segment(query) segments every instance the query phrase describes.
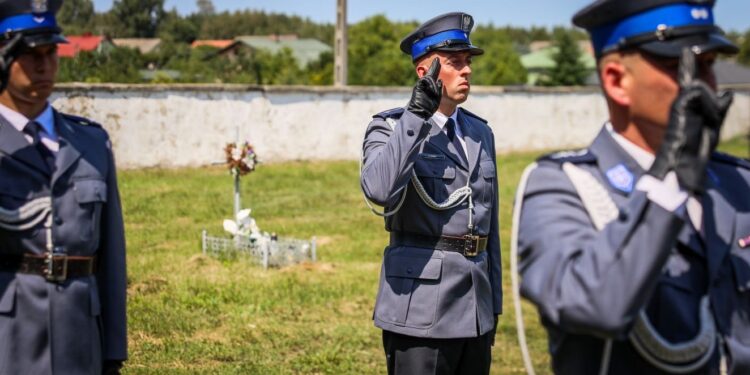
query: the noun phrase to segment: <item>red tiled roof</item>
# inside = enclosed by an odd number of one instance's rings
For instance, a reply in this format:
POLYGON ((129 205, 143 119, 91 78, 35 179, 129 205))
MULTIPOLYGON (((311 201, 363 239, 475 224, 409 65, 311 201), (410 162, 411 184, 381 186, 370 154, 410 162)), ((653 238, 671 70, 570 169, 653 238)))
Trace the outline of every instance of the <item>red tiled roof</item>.
POLYGON ((201 46, 209 46, 221 49, 225 48, 229 46, 234 43, 234 40, 195 40, 191 45, 192 49, 201 46))
POLYGON ((58 44, 58 55, 61 57, 66 57, 71 58, 76 56, 80 51, 94 51, 101 44, 104 39, 104 36, 97 36, 90 35, 86 36, 66 36, 66 39, 70 42, 67 44, 58 44))

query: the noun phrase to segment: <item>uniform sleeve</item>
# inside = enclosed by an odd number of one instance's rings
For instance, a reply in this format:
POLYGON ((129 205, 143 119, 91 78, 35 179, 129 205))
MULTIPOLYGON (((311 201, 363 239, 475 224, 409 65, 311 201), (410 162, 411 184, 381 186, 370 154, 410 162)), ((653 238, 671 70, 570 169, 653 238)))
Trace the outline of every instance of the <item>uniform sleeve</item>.
POLYGON ((539 166, 530 176, 522 205, 519 232, 520 272, 522 276, 521 293, 538 307, 540 313, 547 321, 568 332, 606 337, 621 337, 626 334, 638 312, 649 299, 684 221, 680 212, 671 212, 649 200, 646 192, 637 190, 632 193, 627 203, 621 208, 619 217, 611 222, 601 232, 595 229, 571 182, 558 166, 539 166))
POLYGON ((502 278, 501 255, 501 250, 499 228, 499 201, 498 188, 499 184, 497 163, 495 149, 494 133, 491 135, 492 143, 491 147, 493 160, 496 166, 494 179, 495 183, 493 187, 493 206, 491 214, 490 226, 488 234, 488 241, 487 248, 490 264, 490 280, 492 289, 493 303, 493 311, 495 315, 502 314, 502 278))
POLYGON ((408 111, 404 111, 402 115, 393 128, 383 118, 375 118, 369 125, 366 132, 363 147, 363 167, 360 182, 366 197, 377 204, 383 206, 394 206, 398 200, 401 192, 408 182, 419 147, 429 132, 431 125, 426 121, 408 111))
POLYGON ((124 229, 114 158, 110 146, 107 150, 109 161, 107 184, 108 188, 107 197, 107 202, 102 212, 102 229, 100 247, 97 252, 99 258, 97 276, 102 307, 103 360, 127 360, 126 313, 126 259, 124 229))

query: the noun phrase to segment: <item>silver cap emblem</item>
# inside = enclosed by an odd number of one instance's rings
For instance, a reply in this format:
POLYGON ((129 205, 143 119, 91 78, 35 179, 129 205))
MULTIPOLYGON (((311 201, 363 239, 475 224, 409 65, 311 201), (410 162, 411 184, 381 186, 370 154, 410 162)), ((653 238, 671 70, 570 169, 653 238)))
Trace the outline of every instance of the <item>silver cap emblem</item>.
POLYGON ((43 13, 48 11, 48 0, 31 0, 31 7, 32 13, 43 13))

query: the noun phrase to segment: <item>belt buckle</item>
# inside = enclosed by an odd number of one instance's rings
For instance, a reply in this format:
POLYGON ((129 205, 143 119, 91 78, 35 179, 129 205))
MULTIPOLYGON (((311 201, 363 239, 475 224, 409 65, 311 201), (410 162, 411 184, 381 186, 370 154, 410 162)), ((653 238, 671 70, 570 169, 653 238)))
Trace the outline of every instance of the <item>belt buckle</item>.
POLYGON ((45 273, 45 277, 47 281, 54 282, 63 282, 67 279, 68 263, 68 256, 65 254, 59 254, 49 253, 46 260, 47 266, 45 273), (60 270, 59 274, 56 270, 60 270))
POLYGON ((479 252, 479 236, 467 234, 463 236, 464 243, 463 254, 464 256, 471 257, 477 256, 479 252))

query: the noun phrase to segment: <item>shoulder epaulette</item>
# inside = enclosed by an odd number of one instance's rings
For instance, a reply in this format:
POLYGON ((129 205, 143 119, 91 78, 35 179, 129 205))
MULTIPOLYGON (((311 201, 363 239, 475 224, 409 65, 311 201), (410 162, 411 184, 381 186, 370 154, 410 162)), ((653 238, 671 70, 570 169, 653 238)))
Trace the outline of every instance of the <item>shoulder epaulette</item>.
POLYGON ((96 122, 90 120, 86 118, 68 114, 62 113, 61 114, 62 116, 76 124, 84 126, 92 126, 100 128, 102 128, 102 125, 96 122))
POLYGON ((485 123, 488 123, 488 121, 469 111, 461 107, 460 110, 467 115, 477 119, 485 123))
POLYGON ((548 161, 561 164, 568 162, 575 164, 595 163, 597 160, 596 156, 587 149, 581 149, 583 150, 571 151, 562 151, 556 152, 549 154, 544 155, 537 159, 537 161, 548 161))
POLYGON ((724 153, 718 152, 714 152, 711 159, 718 162, 744 168, 746 169, 750 169, 750 160, 745 159, 724 153))
POLYGON ((374 115, 373 117, 376 118, 381 118, 386 119, 390 118, 399 119, 402 115, 404 113, 405 109, 401 107, 397 107, 399 108, 395 108, 384 111, 374 115))

